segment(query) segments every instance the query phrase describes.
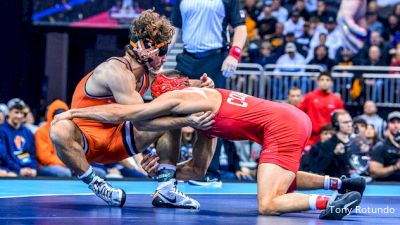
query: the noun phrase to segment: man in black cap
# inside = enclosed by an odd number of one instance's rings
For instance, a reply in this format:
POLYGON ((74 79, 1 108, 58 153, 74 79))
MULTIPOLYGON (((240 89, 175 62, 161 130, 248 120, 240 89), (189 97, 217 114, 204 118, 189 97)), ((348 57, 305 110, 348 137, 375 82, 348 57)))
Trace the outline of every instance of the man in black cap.
POLYGON ((378 180, 391 181, 400 181, 400 111, 394 111, 388 115, 388 120, 387 118, 388 126, 388 133, 386 139, 378 143, 373 147, 371 159, 369 166, 369 170, 372 177, 378 180))

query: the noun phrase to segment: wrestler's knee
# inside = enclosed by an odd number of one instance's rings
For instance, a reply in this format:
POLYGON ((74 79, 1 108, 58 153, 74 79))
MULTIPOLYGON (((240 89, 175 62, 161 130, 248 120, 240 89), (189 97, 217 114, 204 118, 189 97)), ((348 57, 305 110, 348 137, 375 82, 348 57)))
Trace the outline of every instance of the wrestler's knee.
POLYGON ((75 125, 72 121, 68 120, 63 120, 58 122, 51 126, 50 133, 50 137, 52 141, 56 146, 59 145, 63 145, 72 141, 76 130, 76 126, 75 125))
POLYGON ((258 201, 258 208, 259 214, 264 215, 272 216, 276 216, 280 215, 280 212, 277 211, 277 207, 275 202, 274 199, 263 198, 259 198, 258 201))

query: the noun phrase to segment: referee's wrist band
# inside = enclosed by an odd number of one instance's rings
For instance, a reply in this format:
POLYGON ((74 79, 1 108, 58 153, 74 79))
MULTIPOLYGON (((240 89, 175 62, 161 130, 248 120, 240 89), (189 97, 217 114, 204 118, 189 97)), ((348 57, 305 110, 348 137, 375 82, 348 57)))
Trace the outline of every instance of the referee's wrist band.
POLYGON ((236 46, 232 46, 229 52, 229 56, 231 56, 238 60, 239 60, 241 56, 242 50, 240 47, 236 46))

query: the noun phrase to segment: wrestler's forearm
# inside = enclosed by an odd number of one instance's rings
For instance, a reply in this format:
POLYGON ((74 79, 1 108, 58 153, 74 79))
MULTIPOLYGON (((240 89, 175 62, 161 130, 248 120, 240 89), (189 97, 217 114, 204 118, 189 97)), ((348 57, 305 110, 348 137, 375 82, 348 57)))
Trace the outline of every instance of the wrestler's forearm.
POLYGON ((167 116, 169 117, 162 117, 151 120, 140 121, 134 122, 134 126, 139 130, 146 131, 165 131, 174 129, 178 129, 183 127, 188 126, 188 121, 186 117, 171 117, 167 116))
POLYGON ((117 112, 117 110, 113 110, 107 111, 103 110, 102 107, 88 107, 86 108, 73 109, 69 110, 69 111, 71 115, 71 118, 80 118, 99 121, 106 123, 113 123, 117 124, 123 122, 122 117, 117 112))

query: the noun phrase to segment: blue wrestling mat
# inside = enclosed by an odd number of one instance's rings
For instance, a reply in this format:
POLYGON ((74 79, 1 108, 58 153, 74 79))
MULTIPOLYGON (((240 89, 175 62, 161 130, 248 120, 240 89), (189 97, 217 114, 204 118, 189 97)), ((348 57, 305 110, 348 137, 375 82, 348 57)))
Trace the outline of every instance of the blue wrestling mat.
MULTIPOLYGON (((289 213, 276 217, 259 216, 257 212, 257 188, 255 183, 223 183, 222 188, 192 186, 185 183, 179 183, 180 190, 191 195, 201 203, 201 210, 168 209, 154 208, 151 204, 152 194, 156 186, 156 182, 138 181, 112 181, 113 186, 123 187, 128 195, 124 208, 115 208, 109 207, 100 199, 93 195, 86 185, 79 181, 71 180, 0 180, 0 224, 94 224, 199 224, 205 225, 212 224, 278 224, 282 225, 291 224, 323 225, 328 224, 400 224, 400 185, 369 185, 365 192, 363 200, 358 210, 340 221, 326 221, 318 220, 318 212, 289 213)), ((319 190, 317 191, 304 191, 303 193, 331 194, 330 191, 319 190)))

